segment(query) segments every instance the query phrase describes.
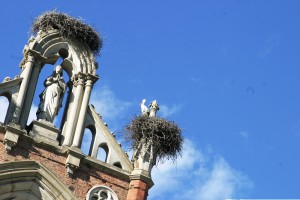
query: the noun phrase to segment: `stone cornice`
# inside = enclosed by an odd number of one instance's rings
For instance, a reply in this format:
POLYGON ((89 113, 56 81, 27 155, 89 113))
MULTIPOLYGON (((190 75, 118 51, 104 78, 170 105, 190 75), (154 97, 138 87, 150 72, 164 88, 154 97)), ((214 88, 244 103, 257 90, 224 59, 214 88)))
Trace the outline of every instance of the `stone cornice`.
POLYGON ((146 183, 148 187, 149 190, 154 184, 154 183, 150 177, 142 174, 131 174, 130 176, 129 174, 130 180, 140 180, 146 183))
POLYGON ((1 88, 11 87, 13 86, 20 85, 21 81, 22 83, 23 78, 18 77, 12 80, 10 80, 0 83, 1 84, 1 88))
POLYGON ((129 182, 130 180, 130 172, 126 171, 112 165, 101 161, 96 159, 89 156, 85 156, 81 161, 83 163, 89 165, 93 167, 109 174, 115 177, 123 179, 125 181, 129 182))

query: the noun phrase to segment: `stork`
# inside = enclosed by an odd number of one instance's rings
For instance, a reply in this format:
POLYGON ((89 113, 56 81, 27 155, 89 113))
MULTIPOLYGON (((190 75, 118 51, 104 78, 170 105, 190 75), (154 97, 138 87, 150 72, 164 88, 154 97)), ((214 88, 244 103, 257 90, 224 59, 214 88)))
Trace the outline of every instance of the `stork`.
POLYGON ((146 105, 145 106, 146 99, 143 99, 140 105, 141 105, 141 112, 143 116, 149 115, 148 114, 148 109, 146 105))
POLYGON ((159 110, 159 106, 156 100, 154 100, 150 103, 149 108, 150 106, 150 112, 149 117, 155 117, 156 116, 156 112, 159 110))

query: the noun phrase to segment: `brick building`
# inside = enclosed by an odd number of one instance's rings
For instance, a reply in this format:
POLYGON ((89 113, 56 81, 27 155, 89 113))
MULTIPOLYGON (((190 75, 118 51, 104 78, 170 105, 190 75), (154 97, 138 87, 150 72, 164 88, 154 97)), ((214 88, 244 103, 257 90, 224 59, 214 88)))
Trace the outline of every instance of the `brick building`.
POLYGON ((7 77, 0 85, 0 95, 6 97, 9 103, 4 123, 0 124, 0 200, 30 200, 40 199, 51 200, 73 200, 77 199, 84 200, 147 200, 147 193, 153 184, 150 173, 152 167, 147 160, 140 158, 133 164, 117 142, 107 126, 102 120, 100 115, 89 102, 90 95, 94 84, 98 79, 97 70, 97 64, 94 58, 94 53, 87 44, 83 41, 62 36, 60 30, 53 29, 46 31, 39 31, 35 37, 31 37, 25 46, 23 52, 24 57, 20 64, 21 72, 14 78, 7 77), (40 72, 45 69, 45 66, 54 68, 53 74, 44 81, 45 89, 40 96, 41 101, 37 115, 37 119, 27 124, 29 114, 39 77, 40 72), (84 155, 80 149, 86 128, 92 133, 92 140, 88 155, 84 155), (63 113, 60 128, 55 127, 52 120, 59 112, 63 113), (96 158, 98 149, 105 150, 105 160, 101 161, 96 158), (63 97, 65 101, 64 108, 60 109, 63 97), (62 60, 58 67, 54 67, 58 60, 62 60), (68 81, 64 82, 62 76, 68 81))

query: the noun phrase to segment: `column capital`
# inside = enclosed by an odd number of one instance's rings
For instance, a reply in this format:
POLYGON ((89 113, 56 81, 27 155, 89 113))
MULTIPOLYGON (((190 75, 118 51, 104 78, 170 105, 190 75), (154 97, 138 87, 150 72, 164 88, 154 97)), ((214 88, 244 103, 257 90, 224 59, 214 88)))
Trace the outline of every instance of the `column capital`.
POLYGON ((35 62, 37 60, 41 61, 43 63, 46 59, 46 57, 45 57, 38 52, 30 49, 29 48, 27 45, 24 47, 23 54, 23 58, 19 65, 22 69, 24 68, 26 63, 29 62, 35 62))
POLYGON ((79 73, 73 75, 71 79, 71 81, 76 88, 78 85, 84 85, 84 83, 86 79, 86 75, 84 73, 80 72, 77 72, 79 73))
POLYGON ((93 85, 99 78, 99 77, 97 74, 96 76, 89 73, 89 74, 86 75, 86 84, 85 82, 86 86, 93 86, 93 85))

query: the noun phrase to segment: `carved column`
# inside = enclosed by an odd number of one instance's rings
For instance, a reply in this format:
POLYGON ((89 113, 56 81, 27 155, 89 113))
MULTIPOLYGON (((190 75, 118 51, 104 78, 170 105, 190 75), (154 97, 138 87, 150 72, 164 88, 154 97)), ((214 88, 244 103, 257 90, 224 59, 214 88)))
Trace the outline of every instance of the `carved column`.
POLYGON ((26 95, 28 87, 34 62, 35 62, 35 58, 32 52, 30 51, 26 51, 24 54, 24 58, 21 63, 21 65, 22 71, 20 77, 23 78, 18 95, 16 103, 16 108, 13 115, 13 122, 16 124, 20 123, 19 122, 22 109, 23 105, 26 95))
POLYGON ((83 135, 83 131, 84 127, 83 128, 84 122, 84 121, 88 105, 92 88, 95 81, 96 82, 98 79, 98 77, 88 74, 86 78, 85 89, 80 111, 78 119, 73 142, 72 146, 78 147, 79 148, 81 144, 80 143, 82 139, 83 135))
POLYGON ((20 121, 20 125, 24 127, 25 127, 29 116, 30 108, 31 108, 34 95, 36 88, 36 84, 37 86, 38 79, 41 69, 44 64, 43 61, 46 59, 39 56, 36 60, 33 67, 31 75, 31 78, 29 82, 28 88, 30 88, 31 89, 27 90, 26 95, 24 102, 24 104, 21 115, 20 121))
POLYGON ((72 106, 69 108, 71 109, 69 113, 68 111, 68 115, 67 124, 65 124, 66 128, 64 136, 63 146, 69 146, 71 145, 74 134, 74 130, 77 123, 77 121, 79 113, 81 106, 82 94, 85 77, 85 75, 80 72, 77 74, 73 76, 75 77, 72 77, 72 81, 75 88, 75 93, 72 106))

